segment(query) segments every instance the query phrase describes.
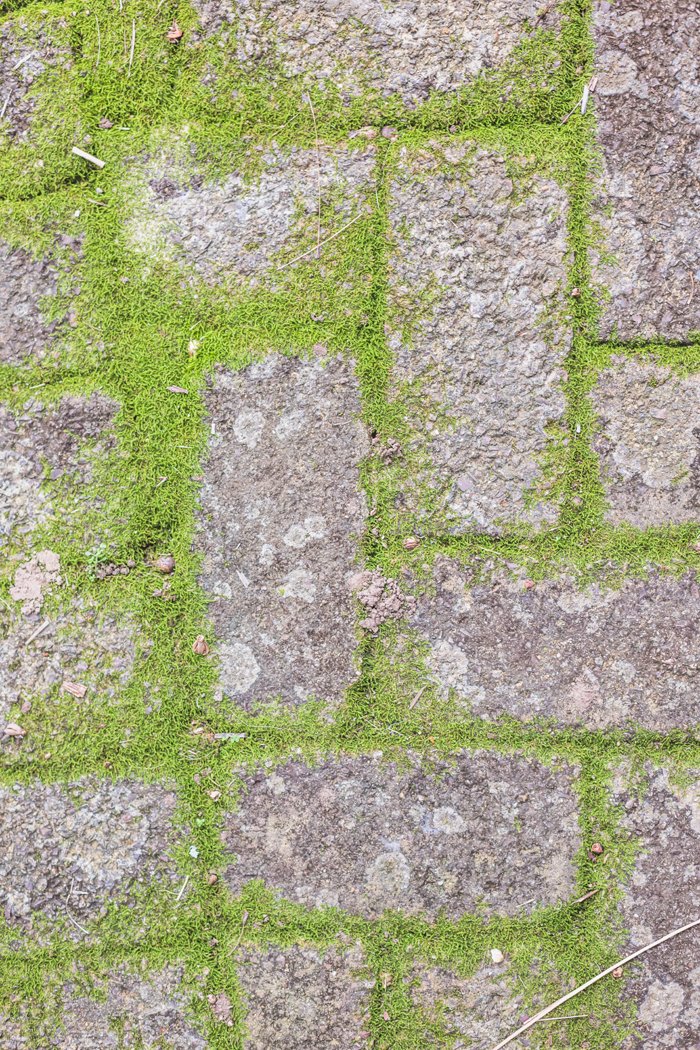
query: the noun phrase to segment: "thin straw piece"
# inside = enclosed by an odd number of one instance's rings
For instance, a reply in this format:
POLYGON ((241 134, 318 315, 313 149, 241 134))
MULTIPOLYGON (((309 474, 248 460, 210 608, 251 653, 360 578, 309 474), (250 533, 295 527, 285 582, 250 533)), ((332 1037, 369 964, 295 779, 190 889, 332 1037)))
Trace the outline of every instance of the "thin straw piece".
POLYGON ((625 965, 651 949, 700 924, 700 918, 664 936, 623 959, 615 963, 599 974, 539 1012, 527 1021, 523 1026, 491 1049, 500 1050, 522 1034, 540 1020, 562 1005, 618 968, 625 965))
POLYGON ((128 75, 130 78, 133 59, 135 43, 135 19, 132 19, 132 34, 130 55, 128 75))

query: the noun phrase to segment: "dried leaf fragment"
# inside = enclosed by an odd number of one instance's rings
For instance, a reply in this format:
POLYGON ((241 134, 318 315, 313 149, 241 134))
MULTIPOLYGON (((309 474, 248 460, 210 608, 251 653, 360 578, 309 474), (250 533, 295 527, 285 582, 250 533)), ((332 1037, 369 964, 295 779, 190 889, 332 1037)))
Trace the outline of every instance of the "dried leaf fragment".
POLYGON ((377 133, 376 129, 370 126, 366 126, 349 133, 349 138, 362 137, 370 141, 377 137, 377 133))
POLYGON ((206 792, 212 800, 217 801, 221 796, 222 792, 218 789, 213 789, 206 792))
POLYGON ((209 652, 209 647, 203 635, 198 635, 193 645, 193 654, 206 656, 209 652))
POLYGON ((411 536, 404 539, 403 544, 404 548, 409 551, 416 549, 420 544, 420 539, 411 536))
POLYGON ((167 38, 170 42, 174 42, 182 37, 183 31, 179 27, 176 21, 174 20, 172 25, 168 31, 167 38))
POLYGON ((3 731, 5 736, 20 737, 26 736, 26 731, 16 723, 7 723, 5 726, 3 731))
POLYGON ((182 393, 187 394, 189 390, 173 385, 167 387, 167 390, 174 393, 182 393))
POLYGON ((62 689, 75 697, 81 699, 87 694, 87 688, 85 685, 68 681, 64 681, 62 684, 62 689))

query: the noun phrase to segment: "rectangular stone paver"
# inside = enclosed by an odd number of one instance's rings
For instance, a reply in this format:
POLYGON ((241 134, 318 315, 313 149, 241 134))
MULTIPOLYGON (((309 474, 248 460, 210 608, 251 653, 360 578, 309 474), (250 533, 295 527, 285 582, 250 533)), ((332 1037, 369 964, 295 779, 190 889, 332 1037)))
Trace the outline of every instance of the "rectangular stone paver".
POLYGON ((0 788, 0 903, 7 922, 21 931, 31 930, 32 912, 38 912, 52 923, 61 920, 69 926, 71 939, 84 939, 77 925, 98 920, 106 903, 128 893, 133 884, 168 886, 179 877, 172 851, 182 840, 182 831, 173 825, 177 797, 170 786, 146 785, 136 780, 102 781, 83 779, 69 784, 4 787, 0 788))
POLYGON ((369 1031, 365 1029, 370 1007, 370 991, 375 982, 363 967, 362 951, 357 947, 332 950, 324 954, 311 947, 297 945, 289 947, 242 948, 237 955, 237 970, 243 1001, 246 1032, 243 1042, 244 1050, 355 1050, 365 1046, 369 1031))
POLYGON ((553 771, 534 761, 476 753, 461 756, 442 782, 423 772, 417 762, 407 772, 368 756, 326 762, 312 769, 294 761, 272 773, 245 776, 238 811, 227 815, 222 836, 231 860, 224 877, 236 895, 250 879, 260 878, 292 900, 313 908, 331 904, 373 919, 388 909, 434 916, 441 910, 452 920, 477 909, 484 914, 514 915, 570 898, 575 886, 573 861, 580 844, 571 767, 553 771))
POLYGON ((517 198, 502 156, 480 148, 468 156, 465 148, 445 145, 438 156, 456 164, 467 156, 471 174, 464 178, 457 168, 453 177, 439 170, 437 161, 422 153, 413 158, 402 152, 390 188, 390 225, 397 244, 390 262, 390 307, 397 312, 396 326, 387 339, 396 359, 393 372, 394 396, 409 396, 406 412, 411 429, 410 450, 429 456, 432 464, 418 476, 424 487, 440 492, 447 521, 438 523, 422 509, 427 499, 412 477, 399 484, 399 501, 419 530, 460 532, 470 529, 498 532, 498 522, 554 522, 557 506, 544 500, 546 485, 540 460, 555 426, 562 424, 565 340, 561 329, 540 327, 565 283, 566 193, 551 179, 536 176, 522 198, 517 198), (419 319, 409 341, 404 341, 398 325, 409 322, 418 309, 419 319), (425 309, 414 302, 422 290, 439 298, 425 309), (535 485, 542 486, 528 510, 525 505, 525 493, 535 485))
MULTIPOLYGON (((288 262, 302 255, 308 261, 318 237, 319 191, 321 196, 321 242, 361 215, 369 215, 376 201, 374 169, 376 158, 375 147, 362 140, 335 149, 301 150, 296 147, 285 153, 273 146, 261 156, 262 168, 251 180, 236 172, 215 183, 205 179, 205 171, 192 160, 189 140, 183 130, 181 138, 174 133, 164 140, 156 138, 148 155, 131 164, 126 175, 126 235, 131 248, 148 264, 156 261, 182 267, 183 273, 211 284, 225 283, 231 288, 260 286, 281 250, 289 248, 288 262)), ((320 258, 326 262, 343 243, 341 238, 321 247, 320 258)), ((367 274, 372 257, 356 258, 354 270, 367 274)), ((316 314, 324 315, 324 306, 319 306, 316 314)))
POLYGON ((603 152, 604 174, 598 219, 604 231, 606 248, 618 261, 594 266, 594 279, 607 286, 612 297, 604 312, 600 333, 607 337, 615 328, 620 339, 658 336, 677 340, 700 328, 700 253, 696 233, 700 210, 700 135, 698 128, 700 101, 696 69, 698 44, 700 40, 700 14, 693 3, 667 3, 662 0, 595 0, 593 26, 598 80, 595 102, 599 139, 603 152), (612 209, 609 217, 602 212, 605 207, 612 209))
POLYGON ((65 328, 65 318, 50 322, 42 310, 41 299, 57 295, 57 267, 54 260, 47 257, 34 258, 27 250, 10 248, 7 244, 0 243, 0 364, 20 365, 30 359, 41 360, 47 356, 65 328))
MULTIPOLYGON (((612 801, 623 808, 621 824, 639 838, 637 859, 619 906, 630 939, 621 948, 622 953, 631 952, 690 922, 700 915, 700 771, 690 772, 696 778, 686 788, 672 785, 668 769, 656 768, 649 763, 644 766, 645 789, 640 794, 637 782, 630 783, 629 768, 624 765, 618 767, 612 789, 612 801)), ((700 933, 695 929, 682 934, 641 957, 641 968, 627 973, 624 995, 632 999, 638 1009, 638 1034, 626 1046, 648 1050, 664 1047, 695 1050, 700 1026, 700 933)))
POLYGON ((698 411, 700 407, 700 378, 694 374, 682 379, 668 368, 628 360, 622 367, 602 371, 590 397, 598 418, 592 444, 600 458, 602 479, 609 505, 604 518, 615 526, 624 522, 639 528, 696 521, 700 512, 697 487, 700 481, 700 435, 698 411))
POLYGON ((432 647, 428 659, 429 674, 440 683, 439 692, 445 697, 450 687, 476 717, 494 720, 505 714, 528 721, 536 717, 553 718, 560 724, 582 724, 592 729, 636 723, 658 732, 700 724, 696 680, 700 666, 700 644, 696 626, 700 610, 700 591, 692 575, 677 581, 652 574, 647 580, 626 580, 618 591, 594 584, 581 591, 570 578, 551 579, 526 588, 521 581, 503 578, 469 588, 469 574, 449 559, 440 559, 435 568, 436 595, 423 594, 412 622, 432 647))
MULTIPOLYGON (((60 1008, 40 1024, 41 1045, 62 1050, 120 1050, 124 1048, 167 1048, 171 1050, 205 1050, 210 1045, 204 1032, 188 1015, 192 989, 182 984, 183 968, 179 965, 169 965, 156 972, 142 971, 138 976, 121 968, 91 981, 95 994, 87 995, 83 986, 68 981, 60 990, 60 1008)), ((27 1003, 22 1003, 22 1012, 25 1016, 17 1020, 0 1019, 0 1050, 24 1050, 28 1044, 27 1003)))
POLYGON ((211 609, 218 641, 222 689, 237 704, 246 707, 280 697, 284 703, 300 704, 312 697, 336 704, 358 673, 353 659, 357 643, 353 604, 347 581, 355 569, 355 555, 366 515, 365 498, 359 487, 359 464, 370 448, 366 432, 358 418, 360 406, 352 362, 324 356, 307 361, 275 355, 235 375, 221 369, 205 395, 212 431, 200 503, 198 549, 204 553, 202 584, 214 600, 211 609))
MULTIPOLYGON (((518 0, 513 4, 500 0, 464 0, 445 0, 440 4, 396 0, 389 6, 377 0, 284 0, 264 0, 259 6, 228 0, 218 4, 207 0, 194 0, 201 21, 195 40, 208 37, 223 28, 223 35, 235 49, 239 60, 254 65, 273 55, 281 65, 282 76, 290 77, 302 74, 307 81, 333 84, 349 97, 360 94, 364 86, 387 97, 398 94, 412 109, 434 91, 453 90, 474 79, 481 71, 501 65, 527 28, 536 22, 544 6, 537 0, 518 0)), ((550 7, 538 24, 548 29, 558 24, 557 2, 550 7)))

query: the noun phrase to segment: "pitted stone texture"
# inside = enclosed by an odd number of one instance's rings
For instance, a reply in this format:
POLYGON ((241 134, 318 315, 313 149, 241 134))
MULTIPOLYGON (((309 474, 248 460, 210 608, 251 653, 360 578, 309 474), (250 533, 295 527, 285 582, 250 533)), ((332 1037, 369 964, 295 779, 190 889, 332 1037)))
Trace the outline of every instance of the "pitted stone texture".
MULTIPOLYGON (((115 783, 85 779, 64 785, 0 788, 0 904, 9 923, 30 930, 31 911, 41 912, 49 921, 66 920, 66 909, 82 925, 97 918, 107 899, 123 897, 134 884, 170 883, 179 877, 171 852, 182 836, 172 823, 177 799, 173 790, 166 787, 125 780, 115 783)), ((71 938, 83 939, 83 933, 72 923, 67 929, 71 938)))
POLYGON ((68 69, 73 63, 70 45, 58 43, 53 33, 48 35, 43 26, 28 31, 24 23, 6 22, 0 29, 0 83, 2 87, 2 101, 0 111, 5 107, 3 120, 0 124, 0 135, 15 143, 26 141, 31 131, 32 116, 36 108, 36 81, 48 68, 61 66, 68 69))
POLYGON ((593 28, 599 81, 595 94, 595 106, 604 163, 599 216, 606 248, 618 261, 602 264, 594 259, 594 279, 608 287, 612 299, 605 309, 600 333, 607 338, 615 326, 621 339, 658 336, 671 339, 684 338, 690 331, 700 329, 700 249, 696 234, 700 213, 700 92, 696 60, 700 45, 700 14, 694 4, 680 1, 670 5, 662 0, 595 0, 593 28), (607 206, 612 209, 609 217, 602 212, 607 206))
POLYGON ((87 686, 86 698, 74 698, 77 705, 89 705, 98 697, 112 699, 127 685, 135 662, 138 648, 146 649, 147 643, 128 614, 111 614, 78 600, 60 612, 44 616, 50 623, 33 642, 27 643, 33 629, 20 620, 11 621, 5 609, 0 614, 0 728, 4 721, 22 721, 16 705, 45 698, 52 688, 66 680, 87 686))
MULTIPOLYGON (((422 101, 433 91, 453 91, 483 71, 502 65, 528 27, 534 25, 544 6, 539 0, 519 0, 515 4, 502 0, 470 1, 444 0, 439 6, 423 0, 391 0, 389 4, 376 0, 267 0, 256 6, 245 0, 227 0, 223 3, 195 0, 194 5, 200 15, 201 37, 206 37, 222 29, 239 62, 257 65, 264 59, 281 61, 285 76, 303 75, 309 81, 328 81, 350 95, 359 95, 364 85, 388 97, 398 93, 410 107, 422 101)), ((538 24, 548 30, 559 23, 555 2, 538 24)))
POLYGON ((46 356, 63 327, 61 320, 49 322, 41 311, 40 298, 55 295, 57 290, 57 266, 45 258, 36 259, 21 249, 12 250, 6 245, 0 243, 0 364, 20 365, 29 357, 40 360, 46 356))
MULTIPOLYGON (((369 215, 375 198, 374 183, 375 150, 373 146, 320 147, 319 151, 293 148, 288 156, 273 148, 262 157, 263 168, 248 185, 238 173, 231 174, 224 182, 205 183, 203 174, 192 163, 186 140, 155 144, 147 162, 132 167, 128 174, 129 216, 126 233, 133 251, 162 262, 181 262, 185 269, 211 284, 223 282, 251 287, 261 284, 274 259, 286 245, 298 247, 291 255, 292 260, 316 244, 319 202, 318 167, 320 163, 322 206, 321 241, 330 236, 360 213, 369 215)), ((326 260, 337 244, 321 246, 321 260, 326 260)))
POLYGON ((568 766, 554 772, 534 761, 477 754, 461 755, 442 781, 422 772, 417 762, 405 773, 392 764, 381 765, 377 757, 344 758, 312 769, 292 762, 271 773, 244 777, 239 812, 227 814, 223 839, 232 859, 224 877, 236 895, 250 879, 260 878, 291 900, 312 908, 329 904, 373 919, 389 909, 434 916, 442 909, 451 920, 482 905, 485 914, 515 915, 532 910, 536 903, 551 905, 572 895, 575 879, 573 861, 580 844, 572 782, 575 771, 568 766))
POLYGON ((424 1035, 427 1045, 432 1045, 436 1029, 442 1029, 441 1036, 465 1040, 472 1050, 487 1050, 518 1026, 518 1016, 523 1004, 522 995, 517 994, 518 989, 508 978, 508 964, 484 966, 473 975, 465 978, 442 968, 414 964, 408 978, 411 988, 411 998, 429 1026, 424 1035))
POLYGON ((610 505, 605 514, 606 520, 615 525, 625 522, 639 528, 668 524, 679 524, 697 519, 700 512, 698 497, 700 481, 700 377, 693 375, 682 378, 669 369, 628 359, 621 367, 604 370, 590 396, 599 421, 591 444, 600 457, 602 479, 610 505))
POLYGON ((57 407, 45 408, 37 398, 30 397, 19 415, 0 404, 0 545, 19 544, 24 536, 53 516, 43 483, 45 463, 53 480, 69 475, 75 487, 88 486, 92 478, 92 464, 111 449, 115 442, 113 422, 119 406, 116 402, 94 392, 89 398, 73 395, 65 396, 57 407))
MULTIPOLYGON (((413 429, 412 450, 429 454, 433 467, 423 473, 424 484, 442 493, 450 532, 474 529, 498 532, 498 521, 550 522, 556 520, 556 505, 541 500, 526 511, 523 493, 535 485, 546 485, 539 460, 548 443, 547 425, 561 422, 565 404, 562 390, 564 339, 559 330, 549 334, 539 327, 565 281, 563 258, 566 246, 565 192, 550 179, 534 178, 529 195, 517 202, 501 156, 478 148, 471 161, 472 176, 454 181, 437 171, 436 161, 420 156, 410 161, 402 151, 397 176, 390 185, 390 224, 398 245, 390 264, 390 304, 400 322, 410 322, 419 289, 438 290, 438 299, 416 325, 412 343, 404 343, 398 330, 388 340, 395 355, 394 382, 396 396, 407 395, 407 416, 413 429)), ((417 531, 435 530, 435 521, 421 510, 421 494, 411 481, 403 482, 400 498, 418 520, 417 531)), ((465 157, 464 149, 447 147, 444 155, 454 163, 465 157)))
POLYGON ((374 984, 364 967, 360 948, 330 950, 324 956, 312 947, 292 946, 287 948, 273 947, 263 950, 248 948, 239 950, 237 971, 244 1001, 246 1034, 243 1044, 245 1050, 361 1050, 369 1033, 363 1027, 363 1014, 368 1015, 370 1004, 369 991, 374 984))
POLYGON ((700 664, 700 639, 696 628, 700 614, 700 591, 692 575, 678 581, 651 574, 648 580, 626 580, 619 591, 592 585, 581 591, 570 578, 550 579, 525 590, 523 583, 504 578, 470 587, 469 575, 455 562, 440 558, 434 570, 436 595, 422 594, 413 623, 432 647, 428 665, 431 676, 439 681, 442 696, 452 687, 468 712, 491 721, 506 714, 527 721, 537 717, 555 718, 560 724, 583 724, 592 729, 633 723, 662 732, 700 724, 700 705, 696 683, 700 664))
MULTIPOLYGON (((687 787, 672 785, 668 769, 658 769, 647 763, 645 767, 646 790, 639 793, 639 783, 629 784, 629 768, 623 765, 617 769, 612 788, 612 801, 623 807, 622 826, 640 839, 636 863, 619 906, 625 926, 631 935, 620 951, 627 954, 684 925, 700 915, 700 771, 689 771, 697 778, 687 787)), ((631 997, 638 1006, 638 1038, 624 1045, 642 1050, 655 1050, 659 1047, 673 1047, 679 1050, 696 1050, 700 1025, 700 932, 695 929, 682 934, 641 957, 642 970, 626 974, 625 995, 631 997)))
POLYGON ((357 644, 352 596, 347 583, 353 571, 356 547, 367 514, 359 483, 358 465, 370 446, 359 417, 359 387, 351 364, 337 359, 302 360, 275 355, 238 373, 221 370, 204 396, 213 428, 200 502, 198 549, 204 553, 202 586, 215 600, 211 607, 217 636, 223 690, 243 707, 279 697, 286 703, 298 704, 312 697, 337 705, 346 687, 358 676, 353 657, 357 644))

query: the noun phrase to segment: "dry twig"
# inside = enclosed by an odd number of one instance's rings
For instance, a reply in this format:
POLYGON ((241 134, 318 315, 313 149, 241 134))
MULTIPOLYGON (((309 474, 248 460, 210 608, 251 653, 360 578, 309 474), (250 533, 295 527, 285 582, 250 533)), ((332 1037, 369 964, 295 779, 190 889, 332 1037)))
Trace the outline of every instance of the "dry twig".
POLYGON ((128 75, 130 78, 133 59, 135 43, 135 19, 132 19, 132 35, 129 65, 128 75))
POLYGON ((317 244, 316 248, 311 248, 294 259, 286 263, 279 267, 280 270, 289 266, 313 252, 319 252, 320 246, 329 242, 339 235, 363 215, 358 214, 349 222, 338 231, 317 244))
POLYGON ((500 1050, 553 1011, 615 970, 625 965, 651 949, 700 924, 699 918, 653 942, 614 964, 599 974, 556 1001, 548 1007, 538 1012, 516 1031, 492 1048, 492 1050, 500 1050))
POLYGON ((316 119, 311 99, 310 93, 307 93, 307 98, 310 108, 314 125, 315 137, 315 146, 317 166, 318 209, 316 258, 320 257, 321 218, 321 176, 319 148, 316 119))
POLYGON ((98 52, 95 69, 99 66, 99 62, 101 53, 101 41, 99 24, 96 13, 95 15, 96 25, 97 26, 98 46, 98 52))

